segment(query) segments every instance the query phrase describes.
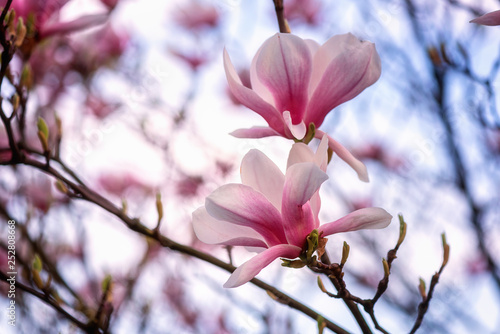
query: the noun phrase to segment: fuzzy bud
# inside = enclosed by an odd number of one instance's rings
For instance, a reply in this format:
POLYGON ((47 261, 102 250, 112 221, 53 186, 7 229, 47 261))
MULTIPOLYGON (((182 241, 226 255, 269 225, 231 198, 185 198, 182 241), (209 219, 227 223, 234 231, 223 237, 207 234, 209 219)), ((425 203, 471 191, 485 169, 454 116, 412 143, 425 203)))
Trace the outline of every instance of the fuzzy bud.
POLYGON ((421 296, 424 301, 427 298, 426 287, 425 281, 421 278, 419 280, 419 284, 418 288, 421 296))
POLYGON ((343 266, 346 262, 349 255, 350 250, 350 246, 344 241, 343 245, 342 256, 340 265, 343 266))

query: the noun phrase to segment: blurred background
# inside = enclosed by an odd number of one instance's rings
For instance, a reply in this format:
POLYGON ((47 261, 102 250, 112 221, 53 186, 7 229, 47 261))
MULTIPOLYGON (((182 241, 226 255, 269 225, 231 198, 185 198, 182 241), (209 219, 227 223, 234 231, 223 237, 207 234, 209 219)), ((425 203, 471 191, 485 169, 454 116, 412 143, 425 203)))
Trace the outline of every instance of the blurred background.
MULTIPOLYGON (((390 333, 406 333, 412 328, 421 298, 418 289, 419 277, 428 283, 442 263, 441 233, 445 232, 451 248, 450 262, 442 275, 421 328, 420 333, 497 333, 500 326, 500 118, 499 107, 500 28, 470 24, 470 19, 500 8, 498 0, 337 0, 284 0, 285 14, 293 34, 322 43, 335 34, 352 33, 361 39, 374 42, 382 60, 382 76, 376 84, 330 113, 322 128, 366 163, 372 181, 364 185, 344 162, 335 157, 328 170, 330 178, 322 187, 322 222, 330 222, 358 208, 380 206, 395 216, 401 212, 408 224, 407 236, 392 267, 389 288, 374 310, 380 323, 390 333)), ((107 22, 75 33, 47 37, 28 50, 20 50, 10 65, 14 77, 29 65, 31 80, 26 105, 26 143, 41 151, 35 123, 39 115, 47 121, 51 135, 57 132, 56 116, 62 121, 61 159, 83 182, 150 228, 157 226, 156 193, 161 193, 165 213, 160 233, 237 265, 254 255, 244 249, 205 245, 195 238, 191 225, 191 214, 211 191, 228 182, 239 182, 239 161, 252 148, 259 148, 284 170, 292 142, 281 138, 237 139, 227 134, 235 129, 266 124, 263 119, 237 102, 228 92, 221 54, 225 46, 242 78, 248 75, 249 64, 260 45, 279 30, 272 0, 209 0, 113 0, 91 1, 52 1, 60 11, 50 14, 49 20, 69 21, 87 14, 106 13, 107 22)), ((35 253, 43 261, 42 279, 50 277, 66 311, 85 323, 102 298, 101 283, 108 274, 112 277, 110 332, 117 333, 314 333, 317 329, 315 321, 273 300, 263 291, 250 284, 234 289, 221 288, 230 274, 212 265, 169 250, 127 228, 120 220, 85 200, 70 199, 56 189, 54 179, 27 165, 7 166, 10 155, 5 127, 0 126, 0 201, 2 221, 17 220, 17 280, 36 289, 29 275, 35 253)), ((396 217, 388 229, 330 236, 327 247, 331 260, 339 262, 344 239, 352 246, 344 277, 351 293, 371 299, 383 274, 382 259, 398 240, 399 226, 396 217)), ((306 269, 282 268, 277 260, 258 276, 355 333, 360 330, 344 304, 323 294, 316 286, 316 275, 306 269)), ((79 333, 79 329, 53 308, 31 294, 16 291, 17 327, 7 326, 8 286, 0 282, 0 332, 4 333, 79 333)), ((0 224, 0 271, 7 272, 7 224, 0 224)), ((5 101, 12 100, 14 85, 3 84, 1 95, 5 101)), ((51 136, 48 141, 53 145, 58 138, 51 136)))

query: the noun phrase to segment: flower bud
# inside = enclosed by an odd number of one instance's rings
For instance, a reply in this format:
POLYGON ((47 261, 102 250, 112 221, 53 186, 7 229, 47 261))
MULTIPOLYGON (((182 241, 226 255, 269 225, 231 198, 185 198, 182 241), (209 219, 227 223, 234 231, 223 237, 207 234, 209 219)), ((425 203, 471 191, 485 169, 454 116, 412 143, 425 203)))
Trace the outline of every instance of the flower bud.
POLYGON ((390 275, 390 270, 389 265, 386 259, 384 257, 382 260, 384 271, 384 276, 387 277, 390 275))
POLYGON ((340 265, 343 266, 346 262, 349 255, 350 250, 350 246, 344 241, 342 253, 342 256, 340 265))
POLYGON ((419 280, 419 286, 418 286, 420 294, 421 295, 423 300, 425 300, 427 298, 426 287, 425 281, 421 278, 419 280))
POLYGON ((35 270, 32 270, 32 277, 33 281, 38 288, 42 290, 45 288, 45 284, 44 284, 39 272, 35 270))
POLYGON ((324 318, 320 315, 319 314, 317 319, 318 329, 318 334, 323 334, 324 328, 326 328, 326 322, 324 318))
POLYGON ((401 213, 398 216, 400 223, 400 229, 399 238, 396 247, 397 249, 401 245, 405 238, 407 229, 407 225, 401 213))
POLYGON ((57 191, 58 189, 61 193, 66 194, 68 193, 68 189, 64 183, 62 181, 58 180, 57 180, 55 184, 57 191))
POLYGON ((20 81, 20 85, 21 87, 25 87, 29 91, 32 87, 33 80, 32 76, 32 72, 31 68, 27 63, 23 68, 21 74, 20 81))
POLYGON ((27 30, 22 17, 21 16, 18 20, 17 26, 16 29, 16 35, 14 44, 16 47, 20 47, 23 44, 25 36, 26 36, 27 30))
POLYGON ((105 292, 110 290, 112 286, 112 276, 108 274, 103 280, 101 285, 102 291, 104 291, 105 292))
POLYGON ((449 259, 450 246, 447 243, 445 233, 442 234, 443 253, 443 260, 442 267, 446 266, 447 263, 449 259))
POLYGON ((55 119, 57 134, 57 138, 62 138, 62 122, 60 118, 56 113, 55 115, 55 119))
POLYGON ((12 96, 11 101, 14 112, 18 109, 20 102, 20 98, 18 94, 16 93, 12 96))
POLYGON ((126 199, 122 199, 122 209, 121 211, 123 214, 127 214, 128 207, 128 203, 127 203, 126 199))
POLYGON ((39 272, 42 270, 43 264, 42 266, 42 261, 38 254, 35 254, 35 256, 32 265, 32 270, 39 272))
POLYGON ((321 291, 325 293, 327 293, 327 291, 322 281, 320 276, 318 276, 317 279, 317 284, 321 291))
POLYGON ((156 207, 158 214, 158 225, 159 225, 163 217, 163 207, 161 199, 161 195, 162 194, 158 193, 156 195, 156 207))

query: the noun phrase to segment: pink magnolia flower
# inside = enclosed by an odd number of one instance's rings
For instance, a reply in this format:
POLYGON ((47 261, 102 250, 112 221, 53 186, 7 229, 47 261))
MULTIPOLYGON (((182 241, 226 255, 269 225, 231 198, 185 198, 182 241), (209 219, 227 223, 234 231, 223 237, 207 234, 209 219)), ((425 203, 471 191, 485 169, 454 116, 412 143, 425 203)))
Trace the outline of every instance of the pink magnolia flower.
POLYGON ((103 4, 110 10, 114 9, 117 5, 119 1, 120 0, 100 0, 102 4, 103 4))
POLYGON ((313 25, 317 24, 320 18, 322 7, 322 3, 317 0, 310 0, 306 1, 298 0, 292 0, 288 1, 284 7, 284 12, 285 18, 289 21, 293 21, 302 22, 308 24, 313 25))
POLYGON ((108 172, 100 175, 97 181, 100 187, 109 193, 121 197, 125 196, 128 191, 137 190, 143 192, 148 193, 152 191, 152 187, 148 185, 138 178, 132 174, 125 172, 118 173, 116 172, 112 173, 108 172))
POLYGON ((193 29, 198 30, 207 27, 216 27, 218 24, 220 19, 220 15, 216 8, 212 5, 208 3, 204 3, 199 1, 190 1, 177 9, 173 15, 175 22, 186 29, 193 29))
MULTIPOLYGON (((224 64, 229 87, 234 96, 244 105, 261 115, 267 122, 270 127, 254 127, 250 129, 241 129, 232 133, 235 137, 256 138, 276 135, 299 140, 303 139, 311 122, 316 128, 320 127, 325 117, 332 109, 356 96, 379 79, 381 72, 381 62, 373 43, 360 40, 351 34, 339 35, 334 36, 321 46, 312 40, 304 40, 294 35, 279 33, 264 42, 253 59, 250 70, 251 89, 243 85, 232 63, 226 50, 224 50, 224 64)), ((361 180, 368 181, 366 167, 338 142, 329 137, 329 145, 333 151, 356 171, 361 180)), ((315 136, 320 139, 325 132, 317 130, 315 136)))
POLYGON ((117 103, 112 103, 107 101, 103 98, 97 94, 89 93, 85 102, 87 108, 91 114, 100 119, 104 119, 105 118, 118 109, 120 105, 117 103))
POLYGON ((169 49, 170 53, 175 56, 179 59, 183 61, 190 66, 191 70, 195 71, 201 66, 205 64, 209 59, 209 58, 206 52, 197 51, 191 52, 185 52, 180 50, 176 50, 172 48, 169 49))
MULTIPOLYGON (((61 9, 69 0, 15 0, 12 3, 10 8, 15 10, 17 17, 23 17, 24 22, 30 22, 30 16, 34 19, 33 23, 39 38, 42 39, 57 34, 64 34, 80 30, 99 24, 104 23, 107 18, 107 14, 86 15, 72 21, 64 22, 60 22, 56 19, 57 15, 61 9)), ((7 0, 0 0, 0 6, 5 6, 7 0)))
POLYGON ((90 34, 84 39, 75 40, 72 46, 74 55, 72 61, 73 68, 85 77, 93 73, 100 67, 112 65, 125 51, 129 44, 130 38, 129 34, 124 29, 116 30, 112 25, 108 24, 100 29, 90 34))
POLYGON ((308 234, 316 229, 325 236, 337 233, 372 228, 385 228, 393 217, 381 208, 366 208, 355 211, 335 221, 321 225, 318 216, 321 202, 318 191, 321 185, 328 177, 325 172, 327 163, 327 140, 324 136, 315 155, 307 145, 300 143, 294 144, 289 155, 286 173, 282 173, 276 165, 260 151, 253 149, 243 159, 241 166, 241 174, 242 184, 228 184, 219 188, 206 198, 205 206, 198 209, 193 213, 193 227, 198 238, 204 243, 250 247, 260 253, 237 268, 223 287, 237 287, 247 282, 257 275, 263 268, 279 257, 294 259, 300 255, 308 234))
POLYGON ((500 10, 498 10, 483 15, 470 21, 470 23, 474 23, 482 25, 492 26, 496 26, 500 25, 500 10))

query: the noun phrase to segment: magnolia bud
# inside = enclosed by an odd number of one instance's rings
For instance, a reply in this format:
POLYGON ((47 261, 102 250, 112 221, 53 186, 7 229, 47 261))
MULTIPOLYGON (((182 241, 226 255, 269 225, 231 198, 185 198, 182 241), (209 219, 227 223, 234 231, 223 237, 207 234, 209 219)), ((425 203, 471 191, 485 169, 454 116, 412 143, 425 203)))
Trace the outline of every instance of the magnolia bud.
POLYGON ((317 284, 321 291, 325 293, 327 293, 327 291, 322 281, 320 276, 318 276, 317 279, 317 284))
POLYGON ((445 233, 442 234, 443 253, 443 260, 442 267, 446 266, 447 263, 449 259, 450 246, 447 243, 445 233))
POLYGON ((33 79, 32 78, 32 72, 31 68, 27 63, 23 68, 21 73, 20 82, 21 87, 25 87, 28 90, 30 90, 32 86, 33 79))
POLYGON ((384 271, 384 276, 387 277, 391 274, 390 273, 389 265, 386 259, 384 258, 382 259, 384 271))
POLYGON ((44 284, 39 272, 35 270, 32 270, 32 277, 33 281, 38 288, 42 290, 45 288, 45 284, 44 284))
POLYGON ((105 292, 110 290, 112 286, 112 276, 108 274, 103 280, 101 285, 102 291, 104 291, 105 292))
POLYGON ((12 96, 11 101, 14 112, 18 109, 20 102, 20 98, 18 94, 16 93, 12 96))
POLYGON ((398 216, 400 223, 400 229, 399 238, 396 247, 397 248, 401 245, 405 238, 407 229, 407 225, 401 213, 398 216))
POLYGON ((158 193, 156 195, 156 206, 158 214, 158 225, 159 225, 163 217, 163 207, 161 199, 161 195, 162 194, 158 193))
POLYGON ((62 181, 58 180, 57 180, 55 184, 57 191, 58 189, 61 193, 66 194, 68 193, 68 189, 64 183, 62 181))
POLYGON ((418 288, 423 300, 425 300, 427 298, 426 287, 425 281, 421 278, 419 280, 419 284, 418 288))
POLYGON ((350 250, 350 246, 344 241, 342 253, 342 256, 340 265, 343 266, 346 262, 349 255, 350 250))
POLYGON ((35 254, 35 256, 32 265, 32 270, 39 272, 42 270, 43 264, 42 266, 42 261, 38 254, 35 254))
POLYGON ((41 143, 44 151, 47 152, 49 151, 49 143, 48 145, 49 131, 48 126, 43 118, 39 117, 37 123, 38 131, 37 133, 41 143))
POLYGON ((14 44, 16 47, 20 47, 23 43, 26 35, 27 30, 22 17, 21 16, 18 20, 18 21, 16 29, 16 38, 14 44))

